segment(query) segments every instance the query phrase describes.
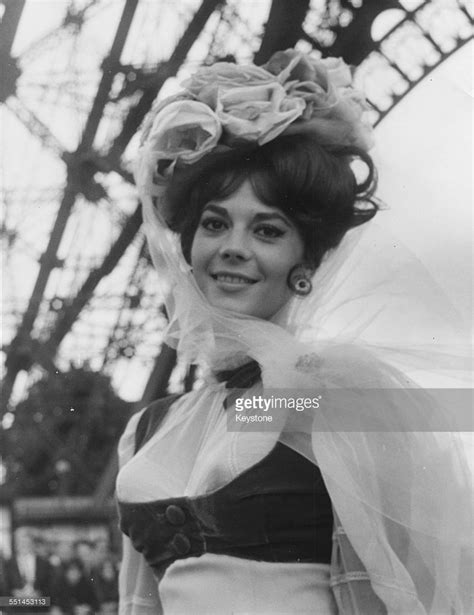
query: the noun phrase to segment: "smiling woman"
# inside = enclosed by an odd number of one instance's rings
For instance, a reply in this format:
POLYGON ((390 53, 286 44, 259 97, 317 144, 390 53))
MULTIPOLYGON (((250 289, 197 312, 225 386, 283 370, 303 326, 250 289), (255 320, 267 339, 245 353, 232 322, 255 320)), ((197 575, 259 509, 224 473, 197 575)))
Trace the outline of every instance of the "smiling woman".
POLYGON ((369 155, 362 149, 344 144, 321 145, 322 138, 304 134, 279 137, 261 147, 244 147, 209 154, 192 166, 177 166, 167 188, 167 200, 170 212, 169 225, 180 234, 184 257, 193 267, 194 276, 198 285, 212 305, 252 316, 268 319, 274 316, 288 301, 295 292, 294 274, 303 271, 303 279, 311 277, 327 251, 337 246, 349 228, 370 220, 377 211, 377 205, 370 199, 374 189, 375 170, 369 155), (367 167, 367 176, 361 185, 357 183, 349 163, 355 158, 361 159, 367 167), (227 279, 217 278, 217 274, 227 275, 227 279))
MULTIPOLYGON (((276 54, 265 67, 240 67, 225 63, 199 70, 179 96, 157 103, 145 124, 136 172, 149 246, 156 266, 170 281, 168 342, 176 347, 182 361, 201 364, 207 371, 202 389, 160 400, 132 418, 118 446, 121 468, 116 485, 125 549, 120 578, 122 615, 266 613, 340 615, 399 613, 418 615, 467 612, 468 594, 460 565, 466 566, 470 519, 469 506, 450 506, 466 500, 464 467, 454 435, 443 452, 435 434, 417 431, 437 402, 379 356, 344 336, 346 321, 340 333, 315 345, 303 342, 305 328, 316 313, 323 331, 325 304, 344 287, 350 288, 354 272, 337 279, 338 259, 349 251, 339 245, 349 230, 373 218, 378 208, 374 200, 375 170, 369 153, 371 131, 364 121, 365 99, 352 88, 350 71, 341 61, 316 59, 290 50, 276 54), (280 399, 273 421, 263 421, 252 399, 280 399), (351 166, 355 160, 365 163, 366 177, 358 182, 351 166), (280 391, 292 391, 301 405, 281 404, 280 391), (346 392, 345 400, 330 401, 338 388, 346 392)), ((338 307, 351 303, 346 294, 338 307)), ((366 292, 376 294, 381 285, 366 292)))
POLYGON ((250 183, 247 179, 233 195, 224 200, 206 205, 192 244, 191 261, 194 276, 199 287, 211 305, 260 318, 269 319, 291 298, 291 292, 287 283, 290 270, 302 260, 304 250, 303 241, 298 231, 288 218, 276 209, 263 204, 254 193, 250 183))

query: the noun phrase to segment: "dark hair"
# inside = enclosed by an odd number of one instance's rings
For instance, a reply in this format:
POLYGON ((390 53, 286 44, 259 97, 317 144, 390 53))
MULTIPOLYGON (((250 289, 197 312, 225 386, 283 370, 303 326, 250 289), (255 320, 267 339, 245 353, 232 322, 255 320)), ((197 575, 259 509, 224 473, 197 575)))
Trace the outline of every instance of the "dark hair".
POLYGON ((338 245, 348 230, 371 219, 379 209, 372 197, 376 183, 376 173, 372 158, 364 151, 355 147, 344 145, 321 145, 313 135, 288 135, 279 137, 264 145, 233 149, 211 153, 193 165, 176 169, 168 188, 168 200, 171 212, 169 222, 170 227, 180 234, 182 247, 185 258, 189 262, 193 239, 204 207, 209 201, 227 198, 239 188, 245 180, 249 180, 257 197, 265 204, 281 209, 295 225, 303 240, 305 248, 305 258, 314 268, 318 267, 325 253, 338 245), (367 168, 367 176, 358 184, 350 164, 353 159, 361 159, 367 168))

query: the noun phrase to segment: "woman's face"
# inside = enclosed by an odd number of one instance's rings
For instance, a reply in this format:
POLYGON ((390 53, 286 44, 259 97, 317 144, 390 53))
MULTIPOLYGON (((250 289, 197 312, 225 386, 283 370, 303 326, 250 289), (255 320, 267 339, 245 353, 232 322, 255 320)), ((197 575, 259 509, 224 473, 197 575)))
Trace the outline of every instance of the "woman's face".
POLYGON ((213 306, 264 319, 270 319, 288 301, 292 294, 286 283, 291 267, 303 261, 304 245, 299 233, 287 216, 279 209, 265 205, 254 194, 250 183, 247 179, 234 194, 223 200, 209 202, 204 208, 193 242, 191 252, 191 262, 195 279, 202 292, 213 306))

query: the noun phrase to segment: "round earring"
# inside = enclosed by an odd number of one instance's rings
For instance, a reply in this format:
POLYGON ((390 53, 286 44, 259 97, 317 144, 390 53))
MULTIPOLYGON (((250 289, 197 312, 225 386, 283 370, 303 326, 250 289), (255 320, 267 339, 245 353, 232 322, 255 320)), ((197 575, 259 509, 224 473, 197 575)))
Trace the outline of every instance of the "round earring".
POLYGON ((300 264, 294 266, 289 273, 287 283, 290 289, 296 294, 300 296, 307 296, 312 290, 312 285, 311 278, 314 272, 313 268, 305 264, 300 264))

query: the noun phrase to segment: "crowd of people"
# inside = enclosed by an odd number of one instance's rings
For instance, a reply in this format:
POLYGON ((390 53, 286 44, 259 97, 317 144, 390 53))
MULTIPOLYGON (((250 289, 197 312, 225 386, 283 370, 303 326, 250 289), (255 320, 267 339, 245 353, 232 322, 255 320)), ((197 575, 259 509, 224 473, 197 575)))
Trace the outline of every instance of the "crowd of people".
MULTIPOLYGON (((81 539, 57 549, 43 537, 26 534, 19 534, 15 542, 15 555, 8 558, 0 554, 0 595, 18 598, 35 598, 50 597, 50 605, 41 610, 52 615, 112 615, 118 612, 118 556, 110 551, 105 543, 81 539)), ((16 606, 13 612, 19 613, 16 606)))

